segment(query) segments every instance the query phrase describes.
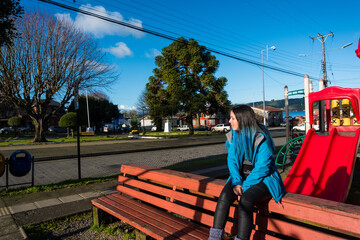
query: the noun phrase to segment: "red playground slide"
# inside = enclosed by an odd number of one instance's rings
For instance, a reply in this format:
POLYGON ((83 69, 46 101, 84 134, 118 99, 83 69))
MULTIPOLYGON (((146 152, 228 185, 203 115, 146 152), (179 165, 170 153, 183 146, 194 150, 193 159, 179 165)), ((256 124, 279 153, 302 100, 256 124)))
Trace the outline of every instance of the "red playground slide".
POLYGON ((349 132, 340 134, 335 127, 328 135, 319 135, 312 129, 308 131, 302 147, 290 172, 284 182, 285 186, 287 192, 302 194, 340 202, 345 202, 350 187, 356 159, 357 150, 359 146, 359 140, 360 128, 355 132, 349 132))

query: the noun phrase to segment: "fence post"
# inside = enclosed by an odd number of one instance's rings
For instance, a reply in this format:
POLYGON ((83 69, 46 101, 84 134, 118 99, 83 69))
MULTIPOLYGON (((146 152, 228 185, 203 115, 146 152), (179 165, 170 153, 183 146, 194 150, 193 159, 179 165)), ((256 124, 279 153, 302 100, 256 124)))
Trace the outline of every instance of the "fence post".
POLYGON ((310 128, 309 110, 309 97, 308 99, 309 93, 309 76, 306 74, 305 73, 304 80, 304 93, 305 111, 305 118, 306 116, 305 123, 305 133, 307 133, 310 128))

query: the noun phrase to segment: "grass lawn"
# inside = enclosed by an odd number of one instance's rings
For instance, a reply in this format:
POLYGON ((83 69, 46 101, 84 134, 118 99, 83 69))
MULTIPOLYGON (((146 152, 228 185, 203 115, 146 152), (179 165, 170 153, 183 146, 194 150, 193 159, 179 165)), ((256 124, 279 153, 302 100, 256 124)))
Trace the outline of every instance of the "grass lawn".
MULTIPOLYGON (((10 135, 0 135, 0 146, 22 145, 31 144, 38 144, 61 143, 68 143, 77 142, 77 137, 68 137, 60 135, 51 135, 47 136, 47 142, 39 143, 33 143, 33 136, 25 135, 14 136, 10 135)), ((170 138, 202 136, 206 136, 222 134, 224 133, 215 133, 204 131, 194 131, 194 135, 189 135, 188 131, 176 132, 171 132, 167 133, 161 132, 152 132, 140 133, 139 136, 164 137, 170 138)), ((114 134, 110 135, 106 135, 84 136, 80 136, 80 142, 106 141, 128 139, 128 135, 119 135, 114 134)))
MULTIPOLYGON (((36 143, 33 143, 33 137, 8 137, 3 136, 1 137, 0 138, 0 146, 19 145, 34 144, 36 143)), ((80 139, 81 142, 102 141, 116 140, 123 139, 127 139, 127 136, 116 135, 110 136, 105 136, 99 135, 101 136, 81 136, 80 139)), ((40 144, 59 143, 66 143, 77 142, 77 138, 75 137, 70 137, 54 136, 50 136, 48 137, 47 138, 47 142, 37 143, 36 144, 40 144)))

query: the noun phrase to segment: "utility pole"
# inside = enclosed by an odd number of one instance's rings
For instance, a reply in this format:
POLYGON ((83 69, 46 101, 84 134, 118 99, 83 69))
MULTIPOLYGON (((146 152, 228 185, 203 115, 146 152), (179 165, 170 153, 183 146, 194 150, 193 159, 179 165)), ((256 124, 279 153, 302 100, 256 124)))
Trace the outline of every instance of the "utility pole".
MULTIPOLYGON (((325 48, 325 42, 328 36, 334 36, 333 32, 330 31, 330 33, 325 35, 320 34, 319 33, 317 37, 310 37, 312 40, 317 39, 322 43, 322 53, 323 57, 322 61, 323 77, 323 87, 326 88, 328 84, 327 74, 326 67, 325 48)), ((325 101, 320 101, 319 104, 319 127, 321 132, 324 132, 325 130, 325 126, 324 117, 325 119, 324 113, 325 105, 325 101)))
POLYGON ((328 36, 334 36, 334 33, 330 31, 330 33, 325 35, 323 35, 319 33, 317 36, 318 37, 309 37, 314 41, 316 39, 318 39, 322 44, 322 53, 323 57, 322 62, 323 75, 324 85, 325 89, 327 86, 327 81, 328 83, 327 76, 326 66, 325 49, 325 42, 328 36))

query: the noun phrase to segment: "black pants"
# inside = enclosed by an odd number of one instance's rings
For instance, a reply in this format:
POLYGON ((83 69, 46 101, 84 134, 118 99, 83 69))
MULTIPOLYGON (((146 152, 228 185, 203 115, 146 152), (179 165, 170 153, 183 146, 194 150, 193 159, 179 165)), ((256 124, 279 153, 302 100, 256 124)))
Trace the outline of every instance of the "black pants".
MULTIPOLYGON (((251 234, 253 219, 253 213, 254 205, 266 200, 271 197, 270 193, 266 185, 262 182, 253 186, 245 191, 241 197, 238 206, 238 230, 237 237, 241 239, 249 239, 251 234)), ((220 195, 217 205, 214 217, 214 223, 213 228, 220 229, 224 229, 227 219, 229 212, 229 208, 232 203, 237 199, 237 195, 234 194, 232 186, 230 181, 224 186, 224 187, 220 195)))

